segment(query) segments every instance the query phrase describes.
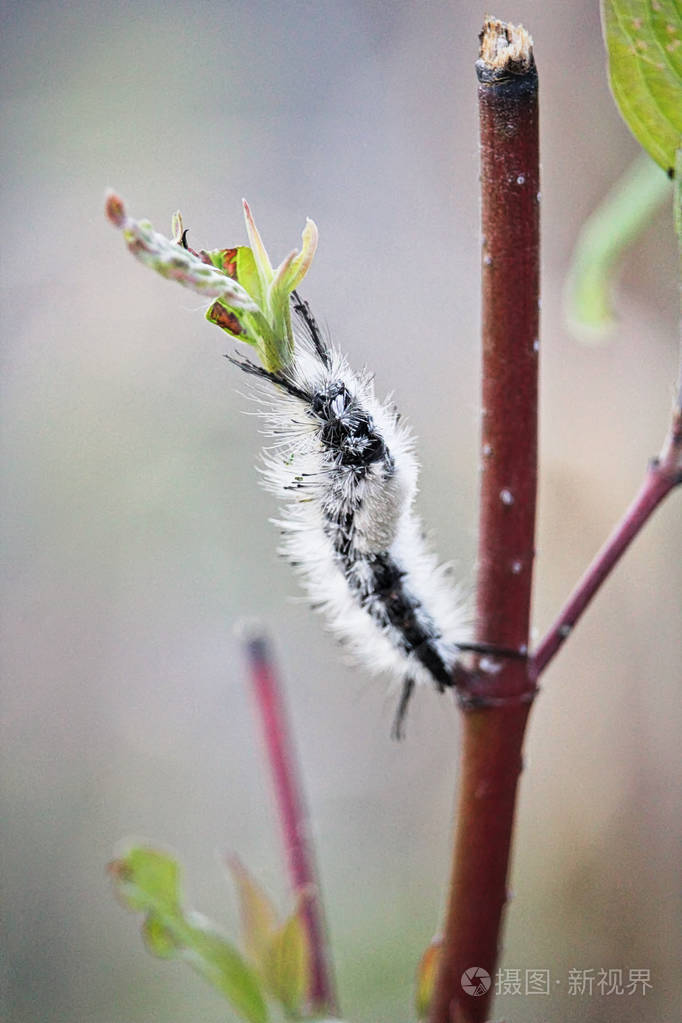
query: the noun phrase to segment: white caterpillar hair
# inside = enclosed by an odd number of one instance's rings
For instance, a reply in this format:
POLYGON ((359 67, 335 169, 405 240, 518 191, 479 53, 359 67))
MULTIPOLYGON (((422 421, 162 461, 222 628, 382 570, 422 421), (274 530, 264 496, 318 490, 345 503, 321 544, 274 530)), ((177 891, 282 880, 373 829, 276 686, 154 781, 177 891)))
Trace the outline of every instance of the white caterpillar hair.
POLYGON ((467 615, 463 601, 446 578, 448 567, 440 565, 425 543, 422 525, 413 508, 418 473, 412 439, 392 402, 377 400, 369 373, 354 374, 344 357, 325 342, 307 304, 293 291, 294 357, 286 367, 274 373, 244 358, 227 358, 266 385, 254 390, 273 442, 264 452, 264 483, 286 506, 279 524, 283 538, 282 551, 297 571, 315 609, 322 611, 339 639, 374 672, 386 672, 403 683, 393 731, 400 738, 408 703, 416 684, 432 684, 441 692, 453 685, 453 669, 460 646, 467 646, 467 615))

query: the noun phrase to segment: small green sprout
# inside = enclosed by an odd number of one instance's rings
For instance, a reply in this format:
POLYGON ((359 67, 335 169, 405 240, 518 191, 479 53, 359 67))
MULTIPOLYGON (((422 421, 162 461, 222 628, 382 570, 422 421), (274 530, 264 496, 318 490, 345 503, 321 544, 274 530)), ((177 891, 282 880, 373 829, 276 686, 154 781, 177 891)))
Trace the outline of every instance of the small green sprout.
POLYGON ((287 366, 293 359, 294 345, 289 298, 309 269, 317 247, 318 233, 314 222, 307 218, 300 251, 294 249, 274 270, 247 202, 243 203, 247 233, 250 245, 224 249, 196 251, 188 247, 180 213, 173 216, 171 240, 154 231, 149 221, 137 221, 127 215, 122 200, 113 193, 107 197, 106 212, 111 224, 122 230, 127 247, 139 261, 164 276, 212 300, 205 317, 233 337, 254 347, 267 371, 276 372, 287 366))
POLYGON ((158 958, 182 960, 218 990, 247 1023, 271 1023, 268 1000, 276 1003, 289 1020, 313 1019, 318 1014, 306 1005, 312 979, 312 965, 304 919, 309 892, 303 889, 298 892, 294 909, 285 919, 281 918, 266 893, 236 857, 229 858, 229 865, 237 890, 241 910, 243 951, 237 948, 214 923, 195 911, 186 909, 182 895, 180 866, 171 854, 147 845, 131 844, 108 866, 116 894, 126 908, 143 914, 142 934, 148 950, 158 958))

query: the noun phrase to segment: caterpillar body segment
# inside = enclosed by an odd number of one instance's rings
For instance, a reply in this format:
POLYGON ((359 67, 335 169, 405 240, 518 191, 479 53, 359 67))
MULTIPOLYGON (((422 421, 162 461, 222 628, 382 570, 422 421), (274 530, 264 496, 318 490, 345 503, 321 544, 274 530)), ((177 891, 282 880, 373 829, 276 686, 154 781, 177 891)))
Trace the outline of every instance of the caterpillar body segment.
POLYGON ((465 606, 423 539, 423 528, 413 509, 418 473, 411 436, 391 402, 377 400, 371 374, 353 372, 342 354, 326 343, 306 303, 294 292, 291 299, 295 341, 293 362, 275 374, 243 358, 230 360, 259 381, 256 392, 272 443, 264 451, 264 483, 284 504, 278 523, 283 536, 282 551, 298 572, 310 599, 351 653, 375 672, 387 673, 403 685, 393 732, 400 737, 408 704, 416 684, 431 684, 441 692, 453 685, 452 673, 460 645, 465 645, 468 633, 465 606))

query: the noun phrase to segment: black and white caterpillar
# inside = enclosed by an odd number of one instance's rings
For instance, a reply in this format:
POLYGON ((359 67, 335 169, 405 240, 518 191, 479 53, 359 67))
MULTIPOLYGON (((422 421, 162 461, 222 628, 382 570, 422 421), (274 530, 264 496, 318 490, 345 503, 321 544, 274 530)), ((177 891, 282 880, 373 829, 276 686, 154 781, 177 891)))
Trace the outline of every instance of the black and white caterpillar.
POLYGON ((452 686, 459 649, 484 650, 482 645, 469 644, 466 607, 424 541, 422 527, 413 509, 418 473, 411 436, 391 402, 376 399, 371 374, 353 372, 344 357, 325 341, 308 305, 295 290, 311 263, 318 237, 314 222, 306 221, 301 252, 294 251, 273 269, 247 203, 243 203, 250 247, 198 252, 189 248, 179 213, 174 219, 172 240, 155 232, 149 223, 128 218, 122 201, 112 193, 107 200, 107 216, 123 233, 128 249, 144 264, 213 301, 206 317, 235 338, 255 347, 261 364, 239 357, 227 357, 259 383, 254 390, 273 442, 264 452, 266 486, 286 504, 280 524, 284 553, 297 570, 313 605, 325 614, 332 628, 349 649, 373 671, 386 672, 403 683, 392 733, 401 736, 408 704, 416 684, 431 684, 441 693, 452 686))
POLYGON ((370 373, 355 374, 341 354, 326 343, 307 303, 294 291, 291 300, 294 317, 295 357, 286 368, 274 373, 244 358, 227 356, 232 363, 264 384, 256 392, 272 443, 264 452, 266 487, 285 503, 285 515, 278 521, 283 537, 282 551, 299 574, 315 609, 323 612, 336 636, 369 668, 402 679, 402 690, 392 732, 401 737, 407 706, 416 684, 433 684, 441 693, 453 685, 453 668, 460 646, 467 638, 467 616, 464 603, 449 583, 447 566, 440 566, 424 542, 422 525, 413 508, 418 472, 411 436, 392 403, 377 400, 370 373))

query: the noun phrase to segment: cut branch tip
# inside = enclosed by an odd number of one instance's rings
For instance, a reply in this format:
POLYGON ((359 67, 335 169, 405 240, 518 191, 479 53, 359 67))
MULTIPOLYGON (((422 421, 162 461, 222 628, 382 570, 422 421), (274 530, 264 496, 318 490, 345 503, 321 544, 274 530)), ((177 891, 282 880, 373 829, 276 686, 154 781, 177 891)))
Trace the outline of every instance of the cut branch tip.
POLYGON ((524 75, 534 66, 532 36, 520 25, 516 26, 499 20, 491 16, 486 16, 479 38, 480 46, 479 63, 484 70, 494 74, 496 78, 505 74, 524 75))

